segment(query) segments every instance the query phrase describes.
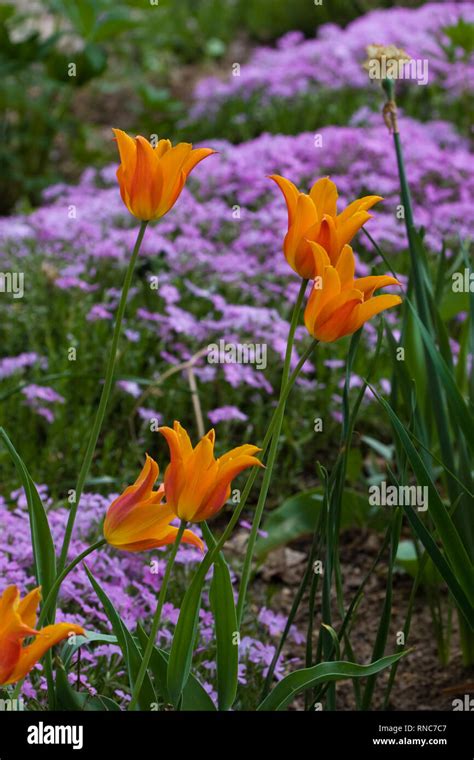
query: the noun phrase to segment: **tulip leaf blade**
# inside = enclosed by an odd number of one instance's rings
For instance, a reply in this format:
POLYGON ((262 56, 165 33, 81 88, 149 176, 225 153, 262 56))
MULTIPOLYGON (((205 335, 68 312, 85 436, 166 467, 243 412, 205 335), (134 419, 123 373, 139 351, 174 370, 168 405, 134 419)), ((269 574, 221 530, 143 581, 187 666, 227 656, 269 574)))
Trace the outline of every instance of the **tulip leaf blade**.
POLYGON ((43 599, 47 597, 56 577, 56 557, 54 543, 46 511, 40 496, 26 466, 11 441, 4 428, 0 428, 0 435, 3 440, 18 473, 26 495, 28 510, 36 580, 42 588, 43 599))
POLYGON ((398 653, 384 657, 368 665, 362 665, 345 661, 333 661, 320 663, 310 668, 306 668, 294 671, 280 681, 257 708, 258 711, 279 711, 285 709, 298 694, 308 689, 323 683, 335 682, 340 680, 365 677, 377 674, 382 670, 391 666, 408 652, 403 651, 398 653))
MULTIPOLYGON (((138 647, 132 635, 111 601, 105 592, 94 577, 85 563, 83 564, 91 584, 102 604, 106 613, 123 654, 124 660, 127 668, 132 694, 136 677, 141 665, 142 657, 138 647)), ((139 708, 143 710, 150 710, 152 704, 156 703, 156 696, 150 679, 147 672, 145 676, 138 701, 139 708)))
MULTIPOLYGON (((188 711, 215 711, 215 706, 211 698, 197 678, 191 673, 184 687, 180 709, 185 712, 188 711)), ((155 646, 153 648, 149 666, 155 680, 155 688, 165 703, 171 703, 171 699, 167 688, 167 674, 169 658, 169 654, 155 646)), ((142 626, 138 623, 137 628, 137 636, 142 650, 144 650, 148 641, 148 637, 142 626)))
POLYGON ((98 694, 93 696, 87 692, 82 692, 78 691, 69 683, 66 671, 61 662, 56 668, 55 691, 58 708, 69 711, 85 711, 89 712, 108 711, 120 711, 119 705, 110 698, 98 694))
POLYGON ((210 600, 215 622, 215 627, 217 651, 217 685, 219 710, 226 711, 231 708, 236 696, 238 682, 239 638, 236 610, 232 582, 228 566, 221 554, 214 564, 210 593, 210 600))
POLYGON ((461 538, 446 507, 441 499, 428 471, 422 459, 415 448, 405 427, 389 403, 371 387, 372 392, 388 415, 396 435, 404 449, 418 483, 428 488, 430 514, 436 528, 446 555, 448 566, 438 561, 440 557, 444 559, 437 548, 435 543, 414 510, 408 507, 404 507, 406 514, 417 534, 441 573, 453 595, 457 599, 456 588, 460 587, 471 608, 470 618, 472 622, 472 610, 474 606, 474 592, 472 588, 472 578, 473 568, 461 538), (446 573, 446 569, 450 571, 448 577, 446 573), (452 578, 456 582, 451 584, 452 578))
POLYGON ((76 635, 73 643, 69 639, 64 645, 61 651, 61 659, 67 671, 73 656, 80 647, 88 645, 95 642, 99 642, 103 644, 118 644, 117 637, 114 635, 98 633, 91 631, 86 631, 86 636, 76 635))
POLYGON ((167 681, 167 687, 172 704, 176 707, 179 703, 180 698, 191 671, 193 648, 197 633, 202 590, 206 575, 206 566, 201 564, 194 576, 192 581, 183 599, 177 624, 175 628, 168 666, 167 681))
POLYGON ((474 416, 458 388, 454 377, 440 351, 412 305, 408 303, 419 330, 427 351, 439 377, 446 395, 450 411, 463 433, 471 452, 474 453, 474 416))

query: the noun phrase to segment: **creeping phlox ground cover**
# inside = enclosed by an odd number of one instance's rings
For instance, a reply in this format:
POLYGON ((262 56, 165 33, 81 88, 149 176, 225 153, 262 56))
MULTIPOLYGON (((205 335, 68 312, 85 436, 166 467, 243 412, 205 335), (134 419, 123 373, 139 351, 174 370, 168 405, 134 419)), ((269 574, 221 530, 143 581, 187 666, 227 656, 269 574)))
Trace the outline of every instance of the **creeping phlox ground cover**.
MULTIPOLYGON (((287 37, 277 51, 256 53, 243 83, 214 87, 208 112, 218 125, 220 106, 239 96, 287 100, 297 80, 310 99, 315 85, 363 89, 374 64, 386 67, 373 85, 379 112, 359 106, 343 124, 290 135, 263 134, 238 145, 216 138, 201 145, 113 130, 120 165, 86 170, 77 184, 49 187, 38 210, 0 221, 2 285, 1 445, 10 485, 1 496, 0 685, 3 699, 25 698, 30 708, 116 710, 338 709, 337 681, 352 681, 356 709, 370 709, 380 673, 386 671, 380 703, 389 706, 400 658, 407 657, 416 592, 426 592, 441 664, 449 662, 454 612, 464 666, 474 664, 473 382, 474 314, 468 249, 474 184, 468 141, 445 119, 416 120, 397 107, 406 90, 385 65, 411 60, 400 44, 429 57, 438 88, 451 88, 446 102, 462 99, 469 64, 460 50, 449 48, 449 24, 463 34, 472 6, 447 2, 414 11, 375 12, 341 30, 325 26, 316 42, 287 37), (306 536, 304 570, 284 615, 254 591, 255 559, 265 561, 264 540, 273 546, 306 536), (382 536, 375 562, 349 595, 341 573, 341 529, 360 502, 377 508, 382 536), (361 662, 352 628, 369 579, 383 562, 386 591, 369 662, 361 662), (312 65, 328 40, 343 58, 326 82, 294 70, 284 89, 272 85, 267 64, 288 70, 288 53, 312 65), (408 568, 413 578, 402 630, 390 637, 394 580, 398 567, 408 568), (358 436, 379 457, 366 465, 352 453, 358 436), (389 22, 382 39, 373 39, 378 27, 389 22), (368 44, 365 73, 358 58, 368 44), (305 605, 304 629, 295 620, 305 605), (407 20, 422 22, 417 33, 407 20)), ((191 111, 189 124, 201 116, 200 105, 191 111)))
POLYGON ((245 139, 261 131, 295 133, 329 123, 344 123, 361 104, 374 105, 376 88, 361 65, 366 58, 366 47, 376 44, 402 48, 413 63, 399 83, 409 108, 424 115, 425 119, 439 118, 448 109, 469 126, 465 106, 472 97, 472 24, 474 17, 474 5, 470 2, 425 3, 419 8, 395 8, 375 10, 353 21, 343 28, 335 24, 321 25, 314 39, 307 39, 299 32, 289 32, 278 41, 276 47, 259 47, 244 64, 235 63, 228 75, 204 78, 196 84, 193 106, 183 121, 183 126, 209 134, 231 134, 237 139, 245 139))

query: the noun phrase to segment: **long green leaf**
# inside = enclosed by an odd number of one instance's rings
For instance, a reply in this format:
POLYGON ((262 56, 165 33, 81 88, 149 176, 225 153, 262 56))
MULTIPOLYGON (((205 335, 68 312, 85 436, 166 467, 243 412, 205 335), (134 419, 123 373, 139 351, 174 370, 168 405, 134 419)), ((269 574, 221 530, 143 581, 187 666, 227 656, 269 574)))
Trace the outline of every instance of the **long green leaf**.
POLYGON ((93 696, 87 692, 82 692, 78 691, 69 683, 65 669, 64 669, 60 662, 56 668, 55 690, 56 689, 57 708, 69 711, 120 711, 119 705, 111 699, 98 694, 93 696))
POLYGON ((85 636, 74 636, 74 643, 72 643, 72 639, 65 643, 61 651, 61 659, 67 671, 73 656, 77 650, 83 646, 86 646, 92 643, 97 642, 113 644, 117 644, 117 637, 113 635, 97 633, 92 631, 87 631, 85 636))
MULTIPOLYGON (((183 689, 182 701, 180 707, 180 711, 216 711, 213 701, 200 682, 193 674, 190 674, 188 680, 183 689)), ((154 646, 152 651, 152 655, 150 661, 150 669, 154 677, 156 689, 160 695, 164 703, 170 704, 171 702, 167 687, 167 673, 169 658, 168 653, 154 646)), ((137 630, 137 634, 142 650, 145 649, 148 639, 147 635, 142 626, 138 623, 137 630)))
POLYGON ((402 652, 382 658, 377 661, 366 666, 343 661, 324 662, 312 667, 295 671, 281 680, 259 706, 257 711, 270 711, 283 710, 294 698, 299 693, 320 684, 355 678, 367 677, 375 674, 392 665, 407 653, 402 652))
MULTIPOLYGON (((142 656, 134 639, 130 632, 109 598, 94 577, 84 562, 85 569, 92 586, 104 607, 106 613, 123 654, 132 691, 135 680, 141 665, 142 656)), ((139 707, 143 710, 150 710, 152 705, 156 702, 156 696, 148 674, 145 677, 138 702, 139 707)))
POLYGON ((196 572, 190 585, 183 599, 177 624, 175 628, 168 667, 167 686, 171 702, 176 706, 178 705, 183 689, 190 675, 194 643, 196 638, 203 585, 205 581, 206 572, 202 572, 202 564, 196 572))
POLYGON ((405 512, 415 535, 420 540, 448 587, 459 608, 470 626, 474 631, 474 608, 471 602, 465 593, 451 567, 439 549, 436 543, 428 530, 420 519, 416 511, 411 507, 405 507, 405 512))
POLYGON ((45 509, 34 483, 24 463, 4 429, 0 427, 0 435, 4 442, 20 477, 26 495, 29 517, 36 579, 39 586, 41 584, 43 599, 47 596, 56 576, 56 560, 54 543, 45 509))
MULTIPOLYGON (((430 514, 436 527, 450 565, 462 589, 472 605, 474 605, 474 588, 472 581, 474 570, 463 543, 447 509, 443 503, 431 478, 423 462, 415 448, 405 427, 387 401, 380 396, 372 387, 371 389, 373 393, 389 416, 396 434, 404 449, 419 484, 428 488, 430 514)), ((406 509, 409 518, 408 510, 406 509)))
POLYGON ((214 565, 213 577, 210 592, 210 600, 215 622, 215 627, 217 647, 217 673, 218 701, 219 709, 225 711, 231 708, 236 696, 238 680, 239 642, 239 635, 232 583, 230 573, 226 562, 220 555, 214 565))
POLYGON ((409 305, 431 360, 442 383, 451 411, 464 435, 471 451, 474 455, 474 417, 469 406, 464 399, 457 386, 452 373, 440 353, 430 334, 421 321, 412 305, 409 305))

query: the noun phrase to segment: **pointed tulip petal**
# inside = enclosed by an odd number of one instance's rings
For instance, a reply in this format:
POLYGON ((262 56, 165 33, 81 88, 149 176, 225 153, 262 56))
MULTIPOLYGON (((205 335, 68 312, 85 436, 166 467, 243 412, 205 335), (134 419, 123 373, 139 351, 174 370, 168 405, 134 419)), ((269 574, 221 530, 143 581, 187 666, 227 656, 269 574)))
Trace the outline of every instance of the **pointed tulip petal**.
POLYGON ((46 652, 58 643, 72 634, 81 635, 85 634, 84 629, 80 626, 68 623, 58 623, 44 628, 37 634, 33 643, 27 646, 22 648, 20 656, 14 669, 4 684, 9 684, 14 683, 23 678, 29 673, 32 668, 43 656, 46 652))
POLYGON ((290 227, 294 222, 299 192, 295 185, 289 180, 279 175, 270 175, 268 179, 272 179, 277 184, 284 196, 286 202, 288 214, 288 227, 290 227))
POLYGON ((338 193, 337 188, 334 182, 329 179, 329 176, 316 181, 311 189, 310 195, 316 207, 318 215, 320 219, 326 214, 333 216, 336 216, 338 193))
POLYGON ((350 331, 351 333, 356 331, 367 321, 377 314, 401 303, 403 301, 399 296, 386 294, 378 296, 356 306, 351 316, 350 325, 350 331))
POLYGON ((34 630, 36 623, 38 606, 41 600, 41 590, 39 586, 30 592, 19 602, 18 611, 23 623, 24 623, 34 630))

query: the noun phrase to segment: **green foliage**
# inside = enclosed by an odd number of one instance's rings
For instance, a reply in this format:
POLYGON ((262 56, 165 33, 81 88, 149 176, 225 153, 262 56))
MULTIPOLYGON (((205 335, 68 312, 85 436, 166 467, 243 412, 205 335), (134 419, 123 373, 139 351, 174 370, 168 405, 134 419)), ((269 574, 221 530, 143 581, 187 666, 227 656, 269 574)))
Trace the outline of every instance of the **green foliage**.
POLYGON ((450 45, 443 45, 450 61, 455 61, 460 48, 464 51, 464 57, 466 62, 474 51, 474 24, 465 21, 461 17, 456 25, 449 26, 444 28, 444 34, 450 39, 450 45))
POLYGON ((14 464, 27 498, 36 580, 38 585, 42 586, 43 595, 46 597, 56 577, 56 562, 55 549, 45 509, 34 483, 23 461, 3 428, 0 428, 0 436, 14 464))
MULTIPOLYGON (((112 603, 92 574, 85 564, 85 569, 94 590, 104 607, 105 612, 110 622, 118 643, 122 651, 127 670, 130 687, 132 689, 142 661, 142 655, 136 642, 112 603)), ((143 710, 150 710, 156 701, 156 695, 149 677, 146 673, 138 700, 138 706, 143 710)))
POLYGON ((0 180, 0 214, 7 214, 19 200, 34 205, 38 203, 42 189, 59 177, 51 160, 52 150, 65 139, 77 154, 84 150, 85 131, 80 121, 71 110, 77 92, 91 81, 103 75, 107 68, 110 47, 120 33, 130 30, 132 24, 124 5, 117 7, 109 0, 75 0, 71 2, 52 0, 50 7, 55 28, 53 32, 47 31, 42 16, 30 18, 10 5, 3 6, 0 16, 0 76, 2 83, 0 98, 0 135, 0 161, 3 169, 0 180), (31 23, 37 27, 31 32, 31 23))
POLYGON ((343 661, 339 661, 321 663, 311 668, 294 671, 279 682, 259 706, 257 710, 264 711, 284 710, 293 700, 301 692, 323 683, 333 683, 340 680, 351 678, 362 678, 376 674, 398 661, 406 653, 402 652, 397 654, 382 658, 371 664, 365 666, 343 661))
MULTIPOLYGON (((263 529, 267 535, 258 540, 256 550, 257 557, 262 558, 269 552, 281 546, 313 534, 320 516, 323 503, 323 487, 319 487, 301 492, 284 500, 280 506, 269 513, 264 523, 263 529)), ((379 516, 379 509, 376 513, 374 508, 369 506, 367 495, 346 487, 342 497, 341 530, 374 522, 379 516)))

